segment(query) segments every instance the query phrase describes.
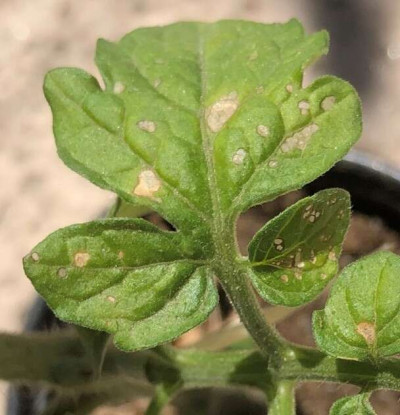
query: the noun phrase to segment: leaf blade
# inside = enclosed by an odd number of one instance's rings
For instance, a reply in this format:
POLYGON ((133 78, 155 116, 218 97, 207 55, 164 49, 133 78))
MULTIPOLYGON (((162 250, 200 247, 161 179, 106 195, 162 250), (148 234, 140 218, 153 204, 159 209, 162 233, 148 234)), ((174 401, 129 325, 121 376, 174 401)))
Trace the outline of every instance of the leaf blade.
MULTIPOLYGON (((79 69, 65 68, 52 71, 46 77, 44 89, 54 117, 54 130, 59 154, 67 165, 99 186, 113 191, 128 203, 157 212, 176 229, 179 240, 172 241, 189 255, 181 257, 179 251, 169 264, 152 263, 159 289, 164 293, 169 289, 176 292, 197 281, 198 287, 211 280, 211 269, 200 261, 223 262, 226 239, 233 240, 234 221, 240 211, 302 185, 325 171, 345 153, 360 134, 360 105, 355 91, 347 84, 335 78, 323 78, 306 88, 302 88, 302 77, 305 67, 328 50, 328 37, 326 31, 307 36, 299 22, 292 20, 288 23, 268 25, 241 21, 223 21, 210 24, 196 23, 179 23, 167 26, 135 30, 116 43, 99 40, 95 59, 105 83, 105 90, 101 89, 94 77, 79 69), (299 141, 289 154, 281 149, 289 139, 299 141), (272 159, 279 150, 279 159, 272 159)), ((84 278, 75 277, 77 301, 90 290, 84 278)), ((144 320, 150 317, 145 301, 141 303, 139 287, 136 297, 144 320)), ((111 272, 106 275, 103 282, 116 283, 117 276, 111 272)), ((166 310, 152 307, 153 314, 162 313, 173 315, 173 309, 166 310)), ((87 324, 82 306, 81 317, 74 316, 83 325, 87 324)), ((206 290, 210 306, 213 298, 212 289, 206 290)), ((93 270, 90 278, 96 278, 96 272, 105 275, 102 269, 93 270)), ((149 253, 140 248, 142 259, 148 258, 149 253)), ((65 293, 61 288, 57 295, 61 300, 65 293)), ((232 243, 232 262, 237 254, 232 243)), ((148 270, 137 270, 141 278, 148 270)), ((151 253, 153 248, 143 243, 151 253)))
POLYGON ((376 415, 376 414, 368 400, 370 395, 369 393, 364 393, 358 395, 347 397, 342 398, 335 402, 330 411, 328 415, 376 415))
POLYGON ((324 310, 316 311, 313 316, 313 328, 314 336, 319 347, 333 356, 357 360, 375 360, 385 356, 390 356, 400 352, 399 334, 400 330, 400 305, 399 300, 400 286, 397 276, 400 269, 400 259, 397 255, 387 252, 380 252, 364 258, 350 265, 343 270, 332 290, 324 310))
POLYGON ((43 295, 55 314, 65 321, 114 334, 114 343, 126 350, 135 350, 171 340, 204 320, 217 304, 217 295, 206 255, 194 249, 179 233, 162 231, 142 219, 109 219, 80 225, 74 225, 55 232, 38 245, 24 260, 24 268, 38 292, 43 295))
POLYGON ((240 21, 223 21, 212 24, 180 23, 164 27, 140 29, 128 34, 118 44, 99 40, 96 59, 107 88, 102 92, 93 77, 74 69, 64 69, 50 73, 45 83, 46 96, 52 108, 55 120, 55 131, 60 155, 68 165, 100 186, 113 190, 128 202, 149 206, 182 230, 187 231, 195 224, 197 229, 209 227, 209 212, 229 216, 303 185, 322 173, 347 152, 360 134, 360 105, 354 90, 345 82, 332 77, 324 78, 305 89, 301 88, 303 69, 328 50, 328 37, 326 31, 306 36, 300 22, 293 20, 287 23, 269 25, 240 21), (78 119, 83 118, 81 124, 67 122, 70 112, 65 100, 60 97, 52 78, 58 75, 69 91, 77 89, 76 105, 83 107, 81 113, 72 115, 78 119), (290 137, 295 134, 316 135, 305 147, 292 148, 289 155, 280 151, 290 137), (325 106, 321 104, 330 92, 337 101, 325 106), (312 131, 316 116, 326 120, 318 125, 319 131, 312 131), (217 205, 211 201, 213 192, 219 192, 217 205), (308 98, 307 109, 297 107, 308 98), (88 118, 96 124, 88 128, 88 118), (271 162, 279 165, 270 168, 271 162))
POLYGON ((261 296, 271 303, 292 306, 296 306, 309 301, 319 294, 331 279, 336 275, 342 243, 349 224, 350 202, 348 193, 340 189, 328 189, 317 193, 313 196, 301 200, 267 223, 254 237, 249 246, 249 258, 253 271, 252 277, 253 283, 261 296))

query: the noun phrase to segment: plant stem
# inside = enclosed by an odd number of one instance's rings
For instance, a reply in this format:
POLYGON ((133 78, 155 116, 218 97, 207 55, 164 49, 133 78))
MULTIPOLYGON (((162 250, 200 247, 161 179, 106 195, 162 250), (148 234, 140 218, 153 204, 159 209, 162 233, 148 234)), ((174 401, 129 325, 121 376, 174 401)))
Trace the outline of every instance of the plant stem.
POLYGON ((276 330, 267 323, 250 282, 247 269, 235 263, 228 268, 220 269, 219 274, 220 280, 242 322, 260 349, 263 355, 270 360, 274 367, 279 367, 285 350, 284 342, 280 337, 276 330))
MULTIPOLYGON (((362 362, 339 359, 326 355, 318 350, 302 347, 293 347, 293 354, 282 361, 278 381, 307 381, 347 383, 374 389, 390 389, 400 391, 400 360, 396 358, 386 359, 380 362, 378 366, 370 362, 362 362)), ((206 352, 188 350, 177 352, 177 362, 182 380, 186 388, 197 387, 237 385, 255 386, 265 391, 271 385, 272 379, 269 373, 267 362, 258 351, 250 350, 245 350, 218 352, 206 352)))
POLYGON ((276 387, 274 390, 274 394, 273 398, 269 400, 268 411, 268 415, 295 415, 295 381, 289 381, 285 380, 277 383, 276 387))
POLYGON ((182 385, 178 383, 174 385, 169 385, 161 384, 156 387, 154 396, 149 405, 144 415, 157 415, 161 414, 162 409, 166 406, 171 399, 174 394, 180 389, 182 385))
MULTIPOLYGON (((141 396, 154 392, 154 383, 172 382, 178 374, 184 388, 191 388, 221 386, 253 386, 265 391, 273 381, 267 361, 258 350, 235 350, 219 352, 210 352, 195 350, 175 350, 175 357, 173 361, 164 359, 160 354, 150 350, 132 353, 125 353, 110 346, 104 363, 103 376, 97 380, 93 380, 90 375, 91 365, 90 359, 85 356, 83 347, 79 338, 68 333, 54 333, 55 334, 15 335, 0 335, 0 379, 27 384, 44 384, 57 389, 66 391, 70 394, 92 394, 99 391, 110 396, 118 389, 121 396, 131 396, 133 383, 141 396), (159 376, 153 382, 148 375, 150 366, 159 376)), ((382 359, 377 366, 372 363, 337 359, 314 349, 290 345, 291 350, 282 361, 278 381, 325 381, 352 384, 373 389, 389 389, 400 391, 400 360, 396 358, 382 359)))

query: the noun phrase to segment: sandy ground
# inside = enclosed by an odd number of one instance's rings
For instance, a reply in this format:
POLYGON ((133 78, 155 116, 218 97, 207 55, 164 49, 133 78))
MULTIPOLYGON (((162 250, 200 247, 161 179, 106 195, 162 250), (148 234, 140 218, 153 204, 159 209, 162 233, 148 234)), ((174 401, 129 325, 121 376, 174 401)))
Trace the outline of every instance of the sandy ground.
MULTIPOLYGON (((97 74, 93 61, 95 42, 98 37, 114 40, 136 27, 165 24, 179 20, 217 20, 223 18, 242 18, 266 22, 285 21, 292 17, 298 17, 310 32, 325 25, 319 13, 320 4, 314 0, 147 0, 79 0, 0 0, 0 9, 0 248, 1 256, 0 279, 0 331, 19 331, 34 296, 34 292, 21 267, 21 258, 35 244, 55 229, 76 222, 82 222, 98 216, 112 200, 112 195, 92 185, 69 170, 57 158, 51 130, 51 118, 41 90, 43 76, 49 69, 58 66, 78 66, 97 74)), ((400 30, 400 3, 396 0, 380 0, 379 9, 374 0, 352 0, 352 4, 360 6, 360 18, 367 22, 365 33, 371 34, 372 44, 370 49, 357 49, 363 55, 362 66, 352 68, 354 79, 365 79, 361 84, 364 101, 365 129, 359 146, 400 167, 400 153, 398 146, 400 135, 400 30)), ((332 38, 337 46, 332 53, 336 53, 355 37, 342 38, 332 38)), ((329 60, 324 63, 327 71, 334 72, 338 65, 329 66, 329 60)), ((0 392, 0 413, 4 413, 2 407, 3 387, 0 392)), ((340 56, 334 56, 338 64, 343 63, 340 56)), ((344 2, 331 0, 332 5, 344 2)))

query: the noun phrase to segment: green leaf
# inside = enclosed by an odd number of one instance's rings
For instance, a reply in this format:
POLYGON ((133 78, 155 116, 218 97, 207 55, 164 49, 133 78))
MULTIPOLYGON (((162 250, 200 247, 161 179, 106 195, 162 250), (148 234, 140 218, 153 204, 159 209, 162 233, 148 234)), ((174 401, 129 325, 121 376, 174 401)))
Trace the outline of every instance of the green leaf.
MULTIPOLYGON (((112 190, 132 208, 139 206, 157 212, 179 231, 173 234, 144 230, 127 236, 122 227, 107 240, 106 253, 115 236, 118 249, 136 247, 127 257, 141 268, 131 270, 139 282, 135 285, 119 283, 129 272, 120 268, 116 257, 101 256, 101 244, 89 255, 98 258, 99 269, 91 268, 93 261, 81 270, 73 266, 71 252, 66 247, 70 231, 65 230, 41 244, 35 253, 46 262, 27 259, 26 270, 36 287, 62 319, 113 333, 119 346, 128 349, 147 347, 172 338, 202 321, 215 305, 216 296, 211 277, 215 274, 223 280, 222 272, 232 277, 238 254, 235 245, 235 221, 241 211, 303 185, 327 170, 347 152, 361 133, 361 113, 359 99, 350 84, 333 77, 322 78, 302 89, 303 70, 328 50, 328 37, 326 31, 307 36, 299 22, 292 20, 288 23, 270 25, 241 21, 223 21, 211 24, 185 23, 135 30, 116 43, 100 40, 97 45, 96 62, 105 84, 104 90, 93 76, 80 69, 63 68, 50 71, 45 78, 44 91, 53 113, 56 142, 59 155, 68 166, 101 187, 112 190), (115 290, 122 300, 108 305, 100 291, 115 290), (68 279, 53 279, 59 267, 67 269, 68 279)), ((98 225, 82 225, 70 228, 84 240, 98 225)), ((109 230, 94 234, 93 239, 100 242, 109 230)), ((236 283, 223 282, 225 288, 237 287, 236 283)))
POLYGON ((313 328, 316 341, 319 347, 324 351, 336 357, 356 360, 375 359, 384 356, 389 356, 400 353, 400 257, 392 253, 386 252, 380 252, 364 258, 352 264, 345 268, 334 285, 324 310, 314 312, 313 319, 313 328))
POLYGON ((312 300, 336 274, 338 269, 338 259, 340 255, 342 243, 349 224, 350 210, 350 200, 349 195, 346 191, 339 189, 330 189, 321 191, 313 196, 302 199, 266 224, 254 237, 249 246, 249 259, 253 269, 252 279, 257 290, 262 297, 271 303, 289 306, 296 306, 312 300))
POLYGON ((268 25, 242 21, 223 21, 211 24, 193 23, 179 23, 168 26, 135 30, 115 44, 100 39, 95 58, 105 83, 103 91, 94 77, 79 69, 67 68, 53 70, 46 77, 44 88, 54 116, 54 128, 59 154, 66 164, 101 187, 113 190, 129 202, 150 207, 182 231, 199 234, 198 238, 210 238, 209 228, 215 228, 216 218, 231 217, 255 204, 268 200, 311 181, 329 168, 346 153, 359 136, 361 128, 360 105, 357 95, 349 84, 333 77, 321 78, 306 88, 302 88, 302 71, 328 49, 328 35, 323 31, 307 37, 298 21, 292 20, 288 23, 268 25))
POLYGON ((373 409, 368 400, 370 395, 369 393, 352 396, 343 398, 335 402, 330 411, 328 415, 377 415, 373 409))
POLYGON ((43 296, 59 318, 65 321, 114 334, 115 343, 122 349, 131 350, 154 346, 162 342, 169 341, 203 321, 217 304, 217 295, 211 272, 203 253, 188 243, 179 232, 164 232, 142 219, 110 219, 64 228, 52 234, 36 247, 31 255, 24 258, 24 267, 38 292, 43 296))

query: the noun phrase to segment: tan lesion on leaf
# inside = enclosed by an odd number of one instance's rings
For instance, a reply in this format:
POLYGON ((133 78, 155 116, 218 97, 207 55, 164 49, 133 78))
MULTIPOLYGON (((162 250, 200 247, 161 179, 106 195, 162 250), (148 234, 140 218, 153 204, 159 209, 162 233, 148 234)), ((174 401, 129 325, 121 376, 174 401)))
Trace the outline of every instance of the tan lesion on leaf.
POLYGON ((335 251, 333 250, 331 250, 328 255, 328 259, 332 261, 336 261, 337 260, 337 256, 335 251))
POLYGON ((303 151, 307 146, 310 140, 314 133, 316 133, 319 129, 318 125, 314 123, 311 123, 293 134, 285 139, 280 148, 281 152, 286 153, 296 149, 303 151))
POLYGON ((138 179, 139 179, 138 183, 134 189, 133 193, 137 196, 152 198, 154 198, 154 194, 161 188, 161 181, 157 177, 153 171, 148 169, 142 171, 139 175, 138 179))
POLYGON ((357 326, 356 330, 358 334, 360 334, 365 340, 368 345, 371 345, 375 343, 376 339, 376 330, 375 325, 374 323, 363 321, 365 322, 360 322, 357 326))
POLYGON ((263 137, 268 137, 268 136, 270 132, 268 126, 262 125, 258 125, 256 129, 258 135, 262 136, 263 137))
POLYGON ((286 84, 286 91, 290 93, 294 92, 293 91, 293 86, 292 84, 288 84, 287 86, 286 84))
POLYGON ((122 82, 118 81, 114 84, 113 88, 113 92, 116 94, 120 94, 125 91, 125 86, 122 82))
POLYGON ((152 133, 156 131, 156 125, 154 121, 148 120, 142 120, 138 122, 137 125, 139 128, 140 129, 147 132, 152 133))
POLYGON ((335 96, 329 96, 325 98, 324 98, 321 103, 321 107, 324 111, 328 111, 333 108, 334 104, 335 104, 336 100, 335 96))
POLYGON ((309 102, 307 100, 303 100, 298 103, 298 107, 302 115, 307 115, 309 114, 310 106, 309 102))
POLYGON ((63 279, 67 277, 67 272, 66 268, 62 267, 57 270, 57 275, 58 277, 63 279))
POLYGON ((242 164, 247 154, 247 152, 243 149, 238 149, 235 153, 232 158, 233 163, 237 165, 238 165, 242 164))
POLYGON ((205 115, 206 121, 208 126, 211 131, 215 133, 221 130, 225 124, 229 119, 235 113, 239 106, 238 95, 236 91, 233 91, 227 95, 222 97, 217 101, 209 107, 207 109, 205 115))
POLYGON ((288 283, 289 279, 288 275, 284 274, 280 276, 281 281, 284 283, 288 283))
POLYGON ((33 252, 31 255, 31 258, 34 262, 38 262, 40 259, 40 257, 38 253, 37 252, 33 252))
POLYGON ((74 254, 74 265, 81 268, 87 265, 87 264, 90 259, 90 254, 86 252, 81 251, 74 254))

